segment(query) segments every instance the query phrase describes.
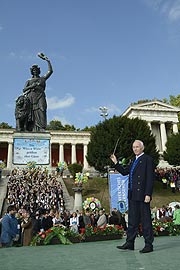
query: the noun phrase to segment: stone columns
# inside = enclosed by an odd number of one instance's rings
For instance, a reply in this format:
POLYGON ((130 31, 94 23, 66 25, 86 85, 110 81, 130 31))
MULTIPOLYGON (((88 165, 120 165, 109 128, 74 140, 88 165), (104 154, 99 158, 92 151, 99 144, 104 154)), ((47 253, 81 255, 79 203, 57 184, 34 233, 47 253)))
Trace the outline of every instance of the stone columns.
POLYGON ((64 160, 64 145, 63 144, 59 144, 59 162, 63 162, 64 160))
POLYGON ((161 139, 162 147, 162 151, 163 153, 166 149, 166 146, 165 145, 167 141, 167 136, 165 124, 166 123, 162 122, 160 124, 160 129, 161 139))
POLYGON ((151 122, 148 122, 148 125, 151 131, 152 131, 152 129, 151 122))
POLYGON ((12 153, 13 143, 12 142, 8 142, 8 148, 7 163, 7 168, 10 169, 12 168, 12 153))
POLYGON ((177 123, 173 123, 173 133, 176 134, 178 133, 178 128, 177 123))
POLYGON ((72 151, 71 156, 72 154, 71 161, 72 164, 77 162, 76 155, 76 145, 74 144, 72 144, 72 151))
POLYGON ((88 163, 86 158, 87 154, 87 144, 84 144, 83 147, 83 159, 84 169, 88 169, 88 163))

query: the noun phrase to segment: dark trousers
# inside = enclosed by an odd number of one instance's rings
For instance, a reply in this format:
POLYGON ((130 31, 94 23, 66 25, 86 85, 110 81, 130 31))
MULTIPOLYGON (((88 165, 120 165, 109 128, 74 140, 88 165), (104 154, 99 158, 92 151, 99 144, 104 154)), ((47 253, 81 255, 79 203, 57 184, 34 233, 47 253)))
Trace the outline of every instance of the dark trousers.
POLYGON ((151 216, 150 203, 146 203, 139 201, 135 201, 129 200, 128 219, 127 241, 130 244, 134 245, 134 242, 136 237, 138 233, 138 228, 140 223, 142 226, 142 234, 144 238, 145 242, 145 246, 150 247, 152 247, 153 239, 154 241, 152 223, 151 216))

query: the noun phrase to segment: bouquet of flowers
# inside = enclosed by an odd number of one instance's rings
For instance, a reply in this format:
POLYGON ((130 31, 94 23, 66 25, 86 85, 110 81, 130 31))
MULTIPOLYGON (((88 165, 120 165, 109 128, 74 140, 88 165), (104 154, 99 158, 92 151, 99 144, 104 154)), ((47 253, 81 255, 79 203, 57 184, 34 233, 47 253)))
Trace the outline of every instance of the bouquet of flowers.
POLYGON ((72 244, 70 240, 67 238, 74 237, 79 237, 80 240, 80 235, 78 234, 76 234, 71 230, 63 226, 59 226, 61 227, 53 227, 49 229, 46 231, 40 232, 35 236, 33 238, 31 242, 31 246, 43 245, 47 245, 50 244, 52 239, 55 238, 59 240, 59 243, 64 244, 72 244))
POLYGON ((26 168, 32 169, 36 167, 36 162, 34 161, 29 161, 26 166, 28 167, 26 168))
POLYGON ((90 198, 86 198, 86 199, 83 203, 83 207, 84 209, 91 208, 92 210, 96 209, 100 209, 101 208, 101 204, 99 200, 97 198, 93 197, 88 197, 90 198))
POLYGON ((162 235, 163 233, 167 235, 174 235, 172 236, 180 235, 180 228, 179 226, 174 224, 173 221, 161 221, 157 220, 159 221, 153 221, 152 226, 153 224, 153 231, 155 236, 162 235))
POLYGON ((0 161, 0 169, 4 169, 6 165, 5 164, 1 159, 0 161))
POLYGON ((123 236, 124 232, 124 231, 123 227, 118 225, 113 225, 107 224, 102 228, 98 227, 94 227, 91 225, 86 226, 85 230, 83 234, 84 237, 88 236, 97 235, 115 235, 119 234, 119 235, 123 236))
POLYGON ((57 163, 59 164, 57 164, 60 171, 68 169, 67 168, 67 163, 64 161, 60 162, 57 163))
POLYGON ((86 174, 80 172, 76 173, 75 178, 74 182, 75 180, 75 185, 80 186, 84 185, 83 184, 83 183, 87 183, 88 179, 88 175, 89 174, 85 173, 86 174))

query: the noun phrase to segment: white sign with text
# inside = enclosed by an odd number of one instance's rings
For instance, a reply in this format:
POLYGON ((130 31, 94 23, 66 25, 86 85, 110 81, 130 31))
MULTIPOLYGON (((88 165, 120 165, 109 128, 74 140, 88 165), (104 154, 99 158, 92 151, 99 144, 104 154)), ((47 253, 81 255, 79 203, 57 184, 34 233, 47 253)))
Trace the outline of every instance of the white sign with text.
POLYGON ((13 163, 15 164, 22 165, 26 164, 31 161, 36 162, 36 164, 41 165, 45 165, 49 164, 50 158, 50 141, 47 139, 36 139, 20 138, 16 138, 14 139, 13 158, 13 163))

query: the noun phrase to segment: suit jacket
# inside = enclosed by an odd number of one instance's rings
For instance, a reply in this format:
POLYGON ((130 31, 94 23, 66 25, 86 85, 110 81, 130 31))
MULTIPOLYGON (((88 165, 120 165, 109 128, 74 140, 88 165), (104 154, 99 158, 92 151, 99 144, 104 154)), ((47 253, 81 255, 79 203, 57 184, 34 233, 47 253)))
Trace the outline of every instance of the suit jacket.
MULTIPOLYGON (((154 166, 153 159, 148 155, 144 154, 138 158, 138 162, 135 168, 134 169, 132 176, 132 190, 129 189, 128 194, 129 199, 136 201, 144 201, 145 196, 147 195, 151 197, 152 195, 153 188, 153 184, 155 177, 154 170, 154 166)), ((125 175, 129 174, 134 160, 128 166, 124 167, 118 163, 116 164, 115 165, 115 169, 123 175, 125 175)))
POLYGON ((6 214, 3 218, 1 222, 2 226, 1 231, 1 239, 0 239, 2 243, 11 243, 12 239, 16 237, 16 234, 18 234, 18 230, 17 227, 18 223, 17 219, 13 216, 11 216, 8 214, 6 214))

